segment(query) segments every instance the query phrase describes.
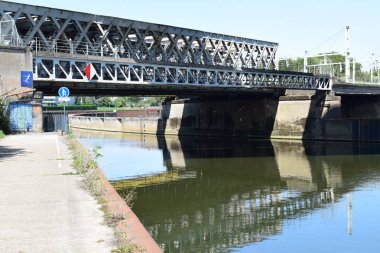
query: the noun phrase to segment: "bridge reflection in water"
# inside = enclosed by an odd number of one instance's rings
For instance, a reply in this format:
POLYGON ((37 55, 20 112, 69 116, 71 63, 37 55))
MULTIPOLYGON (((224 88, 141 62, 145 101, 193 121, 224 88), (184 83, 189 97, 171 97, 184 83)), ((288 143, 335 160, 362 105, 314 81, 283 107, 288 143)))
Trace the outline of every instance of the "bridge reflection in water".
MULTIPOLYGON (((137 143, 142 149, 161 149, 163 156, 163 160, 166 171, 162 173, 134 178, 111 180, 115 187, 120 192, 136 187, 137 195, 134 210, 149 231, 166 252, 230 252, 234 249, 262 241, 271 236, 282 233, 284 224, 289 221, 301 219, 319 210, 333 208, 333 202, 340 202, 345 194, 370 181, 379 179, 380 150, 378 144, 370 144, 363 146, 346 143, 334 143, 287 141, 257 141, 222 139, 212 139, 144 136, 134 135, 118 135, 125 141, 137 143)), ((352 233, 351 214, 351 202, 347 208, 348 219, 347 230, 352 233)), ((83 139, 89 132, 81 132, 83 139)))

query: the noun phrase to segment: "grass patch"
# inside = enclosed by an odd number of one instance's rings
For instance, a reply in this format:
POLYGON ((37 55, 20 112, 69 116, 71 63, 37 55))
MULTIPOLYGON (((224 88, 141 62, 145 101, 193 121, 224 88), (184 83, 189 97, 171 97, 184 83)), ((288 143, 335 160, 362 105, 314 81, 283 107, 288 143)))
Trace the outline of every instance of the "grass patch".
MULTIPOLYGON (((84 147, 80 143, 71 133, 68 137, 70 149, 72 153, 74 166, 76 170, 76 175, 79 175, 83 177, 82 186, 95 197, 101 207, 100 210, 104 213, 104 217, 107 223, 114 228, 116 238, 118 243, 118 248, 112 251, 112 253, 130 253, 134 252, 138 249, 136 245, 130 243, 125 233, 119 232, 115 230, 116 223, 126 219, 121 215, 116 215, 110 212, 106 201, 104 197, 105 187, 99 175, 98 166, 95 158, 101 157, 100 151, 100 147, 96 147, 90 152, 84 147)), ((131 193, 124 194, 123 198, 128 205, 132 205, 132 201, 134 200, 135 192, 131 190, 131 193)), ((67 175, 75 175, 71 173, 64 173, 67 175)))
POLYGON ((4 130, 0 130, 0 139, 4 138, 5 136, 4 132, 2 131, 4 130))

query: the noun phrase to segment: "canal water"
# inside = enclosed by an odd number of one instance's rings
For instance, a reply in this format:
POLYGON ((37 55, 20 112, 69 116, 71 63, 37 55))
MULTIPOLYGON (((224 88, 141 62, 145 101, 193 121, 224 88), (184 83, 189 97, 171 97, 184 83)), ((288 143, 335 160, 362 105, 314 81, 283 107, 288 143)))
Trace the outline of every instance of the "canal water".
POLYGON ((102 156, 98 161, 106 175, 120 194, 134 189, 137 194, 133 209, 152 236, 166 253, 273 252, 367 252, 380 252, 380 144, 370 143, 361 145, 353 143, 282 141, 258 141, 239 139, 158 137, 145 135, 116 134, 82 131, 76 131, 80 141, 89 148, 100 146, 102 156))

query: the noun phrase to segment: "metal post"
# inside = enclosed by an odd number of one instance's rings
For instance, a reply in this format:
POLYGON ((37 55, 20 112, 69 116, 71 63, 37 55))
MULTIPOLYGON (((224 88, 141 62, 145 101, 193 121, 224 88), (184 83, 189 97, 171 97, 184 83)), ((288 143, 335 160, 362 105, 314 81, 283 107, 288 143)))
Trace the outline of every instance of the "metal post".
POLYGON ((37 56, 38 50, 38 39, 36 36, 35 41, 36 54, 37 56))
POLYGON ((307 60, 308 62, 308 56, 307 58, 308 51, 305 51, 304 60, 304 73, 307 73, 308 72, 307 68, 308 64, 307 60))
POLYGON ((72 51, 74 51, 73 46, 73 44, 71 39, 71 37, 69 41, 70 49, 70 53, 71 55, 75 52, 72 51))
POLYGON ((373 65, 374 65, 373 61, 374 53, 372 53, 370 63, 370 82, 373 83, 373 65))
POLYGON ((101 44, 101 56, 102 58, 104 54, 103 49, 103 44, 101 44))
POLYGON ((64 110, 63 117, 63 124, 62 131, 65 132, 66 132, 66 112, 65 107, 66 103, 64 100, 64 105, 63 106, 64 110))
MULTIPOLYGON (((378 61, 374 60, 373 67, 373 71, 374 73, 377 69, 377 62, 378 61)), ((376 82, 374 79, 374 84, 376 82)), ((375 76, 375 73, 374 74, 375 76)))
POLYGON ((350 57, 349 40, 349 32, 350 26, 346 26, 345 35, 345 82, 348 83, 349 83, 350 79, 350 62, 349 55, 350 57))
POLYGON ((90 55, 89 54, 89 50, 88 43, 86 43, 86 56, 90 55))

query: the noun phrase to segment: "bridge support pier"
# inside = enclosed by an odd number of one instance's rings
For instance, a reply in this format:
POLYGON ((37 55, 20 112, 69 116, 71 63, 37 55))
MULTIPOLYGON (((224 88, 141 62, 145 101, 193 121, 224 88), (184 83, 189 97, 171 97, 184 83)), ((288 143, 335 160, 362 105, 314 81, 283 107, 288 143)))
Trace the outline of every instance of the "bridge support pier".
POLYGON ((380 119, 380 96, 364 96, 346 95, 342 95, 342 112, 344 118, 359 119, 380 119))
POLYGON ((191 135, 228 136, 259 138, 269 139, 270 138, 293 138, 297 139, 310 138, 314 138, 323 134, 320 125, 321 120, 327 118, 340 118, 340 100, 335 97, 330 97, 324 92, 315 92, 309 93, 288 94, 284 96, 268 95, 264 96, 262 95, 247 97, 226 98, 220 97, 214 97, 191 99, 181 99, 168 102, 165 103, 162 110, 162 133, 168 134, 191 135))

